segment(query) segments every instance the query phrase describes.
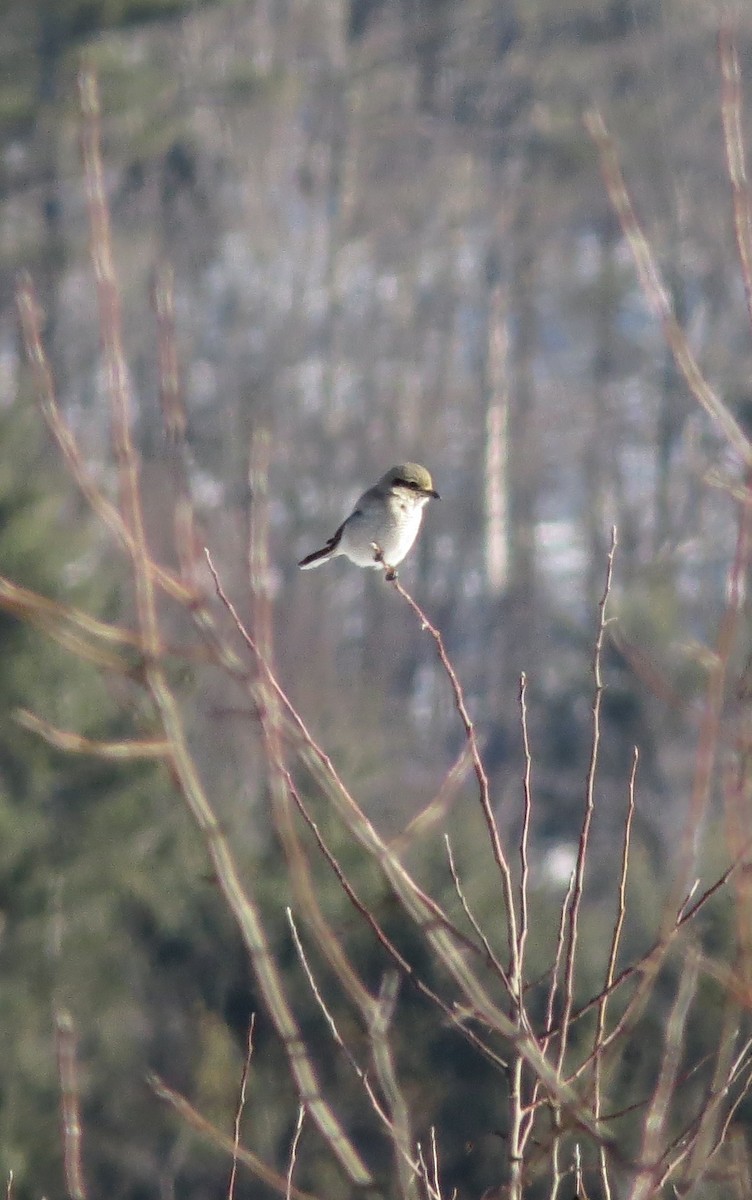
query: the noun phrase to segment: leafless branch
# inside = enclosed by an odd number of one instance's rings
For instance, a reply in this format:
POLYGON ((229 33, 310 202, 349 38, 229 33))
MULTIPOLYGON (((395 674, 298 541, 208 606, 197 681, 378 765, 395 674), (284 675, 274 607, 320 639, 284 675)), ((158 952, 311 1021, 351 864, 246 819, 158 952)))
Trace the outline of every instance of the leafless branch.
POLYGON ((58 1008, 54 1015, 61 1111, 62 1136, 66 1187, 69 1200, 87 1200, 87 1191, 84 1180, 82 1160, 82 1130, 80 1108, 80 1088, 78 1068, 76 1032, 72 1016, 66 1009, 58 1008))
POLYGON ((232 1164, 228 1190, 228 1200, 234 1200, 240 1140, 240 1130, 243 1112, 245 1107, 247 1088, 253 1051, 253 1041, 255 1026, 255 1013, 253 1013, 249 1023, 246 1052, 240 1086, 239 1094, 234 1123, 233 1142, 232 1164))

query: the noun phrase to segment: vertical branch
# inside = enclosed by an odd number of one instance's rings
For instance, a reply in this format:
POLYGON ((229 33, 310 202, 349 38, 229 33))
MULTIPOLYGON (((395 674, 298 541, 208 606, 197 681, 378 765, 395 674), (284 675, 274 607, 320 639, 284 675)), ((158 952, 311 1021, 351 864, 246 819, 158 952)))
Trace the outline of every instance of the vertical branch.
POLYGON ((315 937, 319 947, 334 971, 343 989, 359 1010, 366 1028, 372 1020, 375 1002, 348 958, 342 943, 325 917, 318 899, 309 864, 292 817, 290 778, 285 761, 281 735, 283 700, 272 684, 274 655, 272 604, 270 590, 268 477, 271 457, 271 439, 267 430, 261 429, 252 438, 249 461, 249 482, 251 498, 248 550, 248 569, 251 594, 254 657, 258 670, 251 689, 257 695, 259 720, 267 762, 274 826, 287 860, 289 877, 299 910, 315 937))
MULTIPOLYGON (((519 844, 520 866, 519 901, 519 923, 517 945, 518 972, 510 981, 514 1008, 513 1017, 521 1031, 524 1026, 523 999, 523 978, 528 930, 528 894, 529 872, 528 850, 531 810, 531 780, 532 762, 527 721, 527 680, 524 672, 520 678, 519 703, 524 755, 523 794, 523 816, 519 844)), ((508 1153, 509 1161, 509 1200, 522 1200, 524 1147, 532 1127, 525 1119, 523 1090, 524 1062, 523 1056, 515 1052, 510 1068, 508 1153)))
MULTIPOLYGON (((687 892, 693 870, 697 833, 708 806, 720 734, 728 674, 744 601, 746 573, 748 569, 752 544, 752 489, 747 485, 738 516, 737 539, 734 558, 728 573, 727 602, 716 640, 714 656, 710 664, 706 696, 700 724, 694 776, 688 817, 683 834, 681 850, 681 867, 675 899, 667 912, 667 920, 673 920, 672 911, 678 908, 678 897, 687 892)), ((731 815, 731 806, 727 804, 727 816, 731 815)))
MULTIPOLYGON (((739 58, 732 25, 727 21, 721 25, 719 37, 719 54, 721 69, 721 105, 728 176, 732 191, 736 241, 749 317, 752 326, 752 200, 746 167, 742 121, 742 94, 739 58)), ((738 764, 735 785, 725 789, 725 805, 731 852, 736 855, 742 853, 752 800, 752 742, 749 725, 750 705, 748 667, 740 684, 737 745, 738 764)), ((735 565, 729 588, 729 609, 739 610, 744 602, 752 536, 752 472, 748 472, 744 487, 735 565)), ((752 919, 750 912, 752 889, 749 872, 745 870, 735 881, 737 896, 736 912, 740 967, 748 987, 752 982, 752 919)))
MULTIPOLYGON (((334 765, 315 740, 269 667, 260 657, 258 647, 223 588, 209 552, 205 548, 205 555, 220 599, 227 609, 247 647, 264 671, 285 715, 285 733, 290 735, 302 761, 357 841, 376 861, 431 950, 460 988, 464 999, 477 1016, 506 1037, 514 1039, 519 1050, 531 1066, 533 1075, 558 1103, 572 1113, 577 1123, 596 1137, 601 1137, 588 1109, 571 1086, 548 1062, 526 1021, 521 1028, 493 1001, 478 974, 469 967, 465 954, 457 951, 462 941, 441 908, 420 889, 359 807, 338 774, 334 765)), ((400 588, 427 628, 432 628, 415 602, 400 588)), ((507 865, 509 892, 513 899, 511 873, 507 865)), ((476 756, 477 742, 471 725, 476 756)), ((481 1044, 467 1032, 475 1044, 481 1044)), ((513 944, 516 956, 516 935, 513 944)), ((432 995, 434 1003, 441 1003, 432 995)))
MULTIPOLYGON (((727 987, 723 1017, 718 1033, 718 1050, 712 1079, 704 1102, 695 1122, 694 1136, 676 1139, 677 1155, 685 1152, 688 1160, 684 1172, 685 1179, 700 1181, 707 1172, 713 1158, 727 1141, 732 1121, 752 1082, 749 1057, 752 1044, 748 1039, 737 1053, 739 1026, 739 1009, 734 987, 727 987), (739 1084, 738 1094, 732 1100, 732 1087, 739 1084)), ((674 1169, 673 1163, 669 1162, 666 1175, 674 1169)))
MULTIPOLYGON (((554 1016, 558 985, 564 953, 568 914, 571 903, 574 884, 574 872, 572 872, 560 909, 556 946, 553 962, 550 973, 551 979, 546 1003, 545 1026, 546 1032, 540 1040, 542 1052, 547 1053, 554 1035, 554 1016)), ((537 1101, 540 1090, 539 1083, 536 1079, 533 1091, 533 1102, 537 1101)))
POLYGON ((388 1033, 396 1006, 399 983, 399 977, 396 971, 390 971, 384 976, 369 1032, 372 1048, 374 1066, 380 1087, 388 1104, 391 1120, 391 1139, 393 1144, 395 1165, 402 1200, 417 1200, 417 1165, 413 1161, 413 1141, 410 1111, 398 1079, 388 1033))
POLYGON ((299 1143, 302 1132, 305 1114, 305 1106, 301 1103, 299 1107, 295 1132, 291 1146, 290 1157, 287 1176, 287 1183, 285 1195, 286 1200, 291 1200, 293 1189, 293 1179, 296 1162, 299 1143))
POLYGON ((486 531, 485 542, 487 579, 492 592, 499 594, 507 584, 509 571, 508 486, 507 474, 509 458, 508 432, 509 418, 508 343, 507 317, 500 288, 492 292, 488 353, 488 381, 489 397, 486 418, 485 498, 486 516, 486 531))
MULTIPOLYGON (((563 906, 557 960, 549 996, 549 1013, 553 1014, 553 1001, 560 957, 563 952, 562 1010, 559 1022, 559 1042, 556 1065, 557 1074, 563 1075, 574 1003, 575 975, 579 934, 579 922, 591 825, 595 804, 595 784, 600 750, 602 701, 604 688, 601 662, 606 626, 606 609, 611 590, 617 539, 616 527, 611 530, 611 544, 607 562, 606 578, 599 606, 598 626, 593 655, 592 668, 595 687, 592 708, 591 752, 586 781, 585 805, 579 838, 577 856, 568 894, 563 906)), ((554 1135, 552 1147, 552 1169, 551 1200, 556 1200, 564 1177, 561 1163, 562 1135, 559 1107, 553 1105, 554 1135)))
MULTIPOLYGON (((84 498, 97 516, 110 531, 120 546, 133 555, 133 539, 119 511, 101 491, 87 468, 72 430, 60 412, 48 360, 42 340, 41 326, 42 316, 31 278, 27 273, 22 273, 17 292, 17 304, 25 349, 32 371, 41 413, 71 475, 84 498)), ((178 601, 187 602, 192 598, 172 574, 154 562, 149 562, 149 570, 162 589, 178 601)))
POLYGON ((684 378, 692 395, 718 427, 727 442, 748 466, 752 466, 752 445, 725 404, 704 378, 686 337, 674 314, 672 301, 661 277, 653 252, 637 219, 624 179, 616 149, 600 112, 592 109, 585 117, 586 128, 596 145, 600 157, 601 169, 608 195, 629 245, 642 290, 649 307, 661 325, 665 339, 673 355, 677 369, 684 378))
MULTIPOLYGON (((270 581, 268 506, 268 481, 271 452, 271 440, 268 431, 261 429, 252 439, 249 463, 249 480, 251 499, 248 551, 248 568, 252 602, 253 643, 257 674, 253 687, 259 696, 258 713, 268 767, 268 776, 274 824, 287 860, 289 876, 299 906, 322 952, 337 976, 343 991, 356 1005, 366 1026, 372 1028, 380 1008, 363 984, 321 909, 307 859, 292 818, 291 800, 292 782, 286 766, 282 742, 282 698, 273 685, 273 629, 270 581)), ((300 957, 317 1001, 335 1034, 335 1041, 352 1065, 353 1060, 328 1013, 308 967, 289 908, 288 916, 300 957)), ((388 1131, 396 1154, 401 1179, 405 1172, 404 1156, 409 1156, 409 1139, 404 1140, 404 1120, 400 1123, 393 1111, 388 1131)), ((367 1094, 374 1099, 370 1083, 362 1077, 367 1094)), ((301 1102, 309 1103, 309 1098, 301 1090, 301 1102)))
MULTIPOLYGON (((615 146, 600 113, 594 110, 586 116, 586 127, 598 150, 606 189, 630 248, 645 299, 661 325, 667 345, 694 398, 719 429, 729 446, 737 453, 747 471, 752 467, 752 445, 733 415, 704 378, 676 316, 650 246, 637 219, 625 182, 615 146)), ((749 499, 744 497, 735 560, 730 579, 729 600, 717 638, 715 660, 711 668, 699 737, 691 800, 680 847, 680 860, 674 892, 665 911, 664 936, 668 933, 690 885, 694 870, 696 837, 707 809, 719 735, 728 667, 738 622, 742 588, 740 564, 748 560, 748 544, 752 524, 749 499)), ((720 41, 723 87, 722 102, 727 158, 735 204, 735 219, 746 289, 752 294, 749 199, 741 144, 738 69, 731 34, 725 28, 720 41)))
POLYGON ((86 1200, 87 1194, 84 1182, 82 1163, 82 1131, 80 1115, 80 1098, 75 1027, 70 1013, 63 1009, 57 1009, 54 1015, 57 1056, 61 1103, 61 1116, 66 1188, 69 1200, 86 1200))
MULTIPOLYGON (((335 1044, 339 1047, 358 1079, 377 1117, 392 1138, 393 1130, 389 1114, 379 1099, 366 1071, 359 1064, 344 1040, 337 1026, 335 1019, 326 1003, 304 950, 292 911, 289 906, 285 910, 297 955, 309 984, 312 995, 328 1026, 335 1044)), ((374 1004, 371 1014, 372 1020, 376 1020, 378 1015, 378 1004, 374 1004)))
POLYGON ((733 1166, 733 1179, 737 1200, 747 1200, 752 1193, 752 1172, 745 1135, 741 1128, 730 1132, 729 1138, 731 1145, 730 1156, 733 1166))
POLYGON ((395 576, 391 581, 393 587, 407 603, 417 617, 422 628, 428 631, 434 640, 441 663, 450 681, 456 708, 462 722, 470 751, 479 790, 479 798, 488 831, 494 858, 501 876, 506 910, 508 943, 510 963, 508 973, 511 980, 519 976, 519 964, 517 919, 511 870, 502 845, 490 797, 490 784, 480 753, 475 726, 468 711, 462 686, 447 654, 440 631, 431 623, 424 612, 395 576))
POLYGON ((101 148, 101 111, 97 79, 92 67, 84 66, 79 73, 78 82, 82 121, 81 139, 90 230, 90 251, 94 269, 100 318, 100 324, 111 408, 113 447, 120 474, 121 512, 132 539, 130 546, 139 623, 148 656, 156 660, 160 647, 160 640, 139 487, 140 466, 131 433, 132 407, 123 343, 121 307, 112 247, 112 238, 101 148))
POLYGON ((247 1088, 253 1051, 253 1041, 255 1026, 255 1013, 252 1013, 248 1031, 246 1051, 234 1124, 232 1164, 228 1192, 228 1200, 234 1200, 240 1142, 240 1129, 247 1096, 247 1088))
POLYGON ((524 673, 520 676, 520 690, 519 697, 524 758, 523 793, 523 819, 520 840, 520 863, 518 956, 520 963, 524 966, 525 951, 528 932, 528 890, 529 874, 528 847, 532 806, 531 782, 532 768, 532 760, 527 719, 527 679, 524 673))
POLYGON ((593 657, 594 694, 592 708, 592 725, 591 752, 586 781, 585 807, 580 832, 569 914, 563 984, 563 1011, 561 1016, 558 1067, 562 1071, 568 1042, 568 1035, 574 1000, 575 973, 580 911, 582 902, 590 832, 595 803, 595 785, 600 751, 601 729, 601 715, 604 686, 602 674, 602 655, 607 621, 606 610, 611 591, 617 539, 616 527, 611 532, 611 544, 607 562, 606 580, 599 606, 599 619, 593 657))
POLYGON ((265 662, 273 666, 273 644, 272 611, 270 592, 269 533, 269 472, 271 460, 271 438, 268 429, 261 428, 252 436, 249 459, 248 480, 250 496, 250 514, 248 552, 248 567, 252 601, 252 624, 261 655, 265 662))
POLYGON ((194 528, 194 516, 186 460, 186 443, 187 419, 182 392, 175 322, 174 271, 167 263, 157 266, 152 289, 152 305, 156 320, 159 391, 164 431, 168 448, 175 492, 174 530, 176 550, 183 580, 187 582, 194 580, 196 574, 197 546, 194 528))
MULTIPOLYGON (((467 709, 461 684, 447 655, 440 632, 430 622, 421 608, 395 578, 392 583, 434 639, 442 664, 450 680, 457 710, 463 723, 479 786, 481 805, 489 832, 495 860, 501 876, 507 914, 507 934, 509 945, 508 991, 511 1003, 511 1019, 514 1030, 515 1054, 510 1077, 510 1137, 509 1142, 510 1196, 515 1200, 522 1195, 523 1173, 522 1149, 530 1127, 526 1125, 522 1097, 523 1058, 531 1059, 530 1052, 534 1045, 537 1075, 541 1080, 550 1074, 539 1045, 530 1032, 523 1005, 523 959, 527 928, 527 900, 522 901, 523 911, 517 916, 511 870, 502 847, 491 805, 488 779, 481 759, 474 725, 467 709)), ((600 607, 600 618, 594 660, 596 683, 593 748, 588 776, 586 810, 581 834, 572 901, 569 908, 570 917, 568 951, 565 972, 565 1016, 562 1022, 559 1061, 555 1069, 560 1080, 566 1049, 568 1024, 573 1005, 573 983, 579 912, 591 818, 594 805, 594 787, 600 737, 600 713, 603 687, 600 672, 600 661, 605 632, 605 607, 610 593, 617 532, 614 528, 608 563, 607 579, 600 607)), ((529 746, 526 739, 526 761, 523 828, 521 847, 523 896, 527 887, 527 844, 530 810, 530 769, 529 746)), ((523 675, 522 692, 523 713, 525 684, 523 675)))
POLYGON ((699 971, 699 961, 696 953, 690 953, 682 975, 676 997, 668 1021, 660 1070, 651 1101, 644 1119, 639 1168, 627 1200, 651 1200, 656 1195, 655 1184, 664 1129, 668 1118, 670 1098, 675 1088, 679 1068, 685 1027, 691 1002, 695 992, 699 971))
MULTIPOLYGON (((430 1157, 427 1163, 422 1144, 418 1143, 418 1155, 420 1167, 419 1174, 424 1186, 427 1200, 443 1200, 441 1191, 439 1169, 438 1154, 435 1131, 435 1126, 431 1126, 429 1133, 430 1141, 430 1157)), ((452 1200, 456 1198, 456 1191, 452 1195, 452 1200)))
POLYGON ((242 885, 233 856, 192 758, 182 717, 161 662, 159 632, 150 559, 144 527, 139 486, 139 462, 130 431, 131 409, 123 347, 119 296, 115 274, 101 151, 100 107, 95 73, 84 67, 78 79, 83 117, 82 142, 91 233, 91 252, 94 265, 112 411, 114 450, 120 471, 122 517, 129 534, 139 625, 146 650, 145 680, 169 742, 174 773, 185 800, 202 835, 226 901, 242 932, 270 1015, 285 1048, 290 1069, 301 1097, 305 1097, 307 1109, 332 1151, 354 1184, 370 1184, 370 1173, 323 1096, 290 1003, 282 976, 270 948, 259 910, 242 885))
POLYGON ((175 318, 174 271, 170 263, 161 263, 156 269, 152 292, 152 305, 156 316, 159 390, 164 430, 169 442, 183 441, 187 431, 187 417, 183 400, 178 357, 175 318))
POLYGON ((719 36, 719 54, 721 69, 721 109, 728 176, 731 185, 736 239, 749 318, 752 326, 752 204, 745 160, 742 120, 742 97, 741 76, 737 48, 731 23, 727 20, 721 24, 719 36))
MULTIPOLYGON (((747 666, 737 687, 736 739, 734 765, 724 772, 724 809, 729 849, 733 859, 741 859, 748 854, 747 846, 752 798, 752 736, 750 730, 749 666, 747 666)), ((744 610, 747 581, 752 553, 752 472, 749 472, 739 510, 736 552, 729 574, 727 593, 728 598, 719 638, 714 673, 718 678, 717 688, 725 682, 736 641, 738 626, 744 610)), ((744 976, 748 986, 752 985, 752 879, 747 869, 736 875, 734 881, 737 902, 735 908, 739 970, 744 976)), ((725 691, 725 687, 716 700, 719 722, 725 691)))
MULTIPOLYGON (((623 837, 621 863, 618 888, 617 913, 613 931, 603 990, 598 1004, 593 1049, 593 1104, 595 1117, 600 1119, 603 1109, 603 1064, 601 1050, 607 1026, 607 1009, 613 983, 626 913, 626 894, 632 827, 635 808, 635 784, 640 751, 635 747, 633 753, 633 760, 629 783, 628 804, 623 837)), ((611 1200, 611 1191, 607 1160, 603 1145, 599 1147, 599 1165, 604 1200, 611 1200)))

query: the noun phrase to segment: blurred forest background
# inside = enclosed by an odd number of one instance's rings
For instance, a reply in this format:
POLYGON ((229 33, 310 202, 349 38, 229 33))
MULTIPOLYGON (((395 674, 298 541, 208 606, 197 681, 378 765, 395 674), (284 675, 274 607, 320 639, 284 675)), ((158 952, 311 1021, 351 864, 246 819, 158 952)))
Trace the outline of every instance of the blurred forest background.
MULTIPOLYGON (((532 871, 546 937, 574 861, 592 729, 592 647, 613 524, 619 536, 605 672, 602 749, 589 892, 593 930, 611 927, 600 903, 615 875, 634 745, 640 749, 632 942, 646 945, 692 781, 698 709, 735 549, 738 466, 679 376, 638 285, 582 116, 597 104, 615 135, 638 209, 699 362, 744 429, 752 425, 752 351, 724 157, 716 41, 721 7, 707 0, 4 0, 0 10, 0 562, 3 575, 111 619, 128 621, 133 605, 122 564, 65 473, 39 419, 19 337, 14 292, 18 269, 30 270, 45 312, 45 339, 60 405, 103 488, 114 480, 82 174, 76 76, 83 57, 100 75, 106 171, 149 536, 156 555, 174 565, 170 452, 163 429, 153 288, 166 263, 172 270, 191 491, 201 535, 239 606, 246 604, 250 441, 262 431, 269 444, 270 594, 278 677, 381 831, 396 838, 435 795, 462 746, 462 730, 432 645, 383 579, 340 562, 301 576, 295 562, 333 532, 354 498, 394 461, 424 462, 441 494, 400 577, 440 628, 475 717, 502 828, 514 838, 520 811, 519 672, 527 673, 535 796, 532 871)), ((104 678, 5 614, 0 621, 0 1161, 19 1200, 64 1192, 52 1009, 65 1004, 79 1029, 86 1166, 94 1195, 125 1198, 226 1196, 227 1162, 192 1139, 145 1084, 154 1070, 231 1132, 250 1014, 260 1007, 244 950, 164 768, 65 757, 16 725, 19 704, 91 737, 113 738, 150 725, 128 683, 104 678)), ((187 698, 192 747, 244 872, 256 881, 279 952, 297 974, 284 921, 285 883, 267 813, 267 781, 250 711, 215 673, 176 660, 173 671, 187 698)), ((498 1177, 497 1100, 487 1069, 452 1051, 416 1003, 400 1048, 426 1127, 436 1124, 450 1192, 476 1197, 498 1177)), ((284 1163, 296 1110, 271 1032, 261 1019, 249 1129, 268 1159, 284 1163)), ((493 914, 498 899, 483 879, 482 821, 460 781, 448 817, 480 911, 493 914)), ((752 93, 752 12, 743 7, 736 36, 752 93)), ((433 887, 440 842, 412 848, 422 878, 433 887)), ((347 933, 355 919, 332 886, 326 901, 347 933)), ((725 860, 722 833, 706 852, 714 870, 725 860)), ((262 1184, 238 1180, 238 1196, 267 1196, 262 1184)), ((630 1062, 637 1095, 643 1065, 630 1062)))

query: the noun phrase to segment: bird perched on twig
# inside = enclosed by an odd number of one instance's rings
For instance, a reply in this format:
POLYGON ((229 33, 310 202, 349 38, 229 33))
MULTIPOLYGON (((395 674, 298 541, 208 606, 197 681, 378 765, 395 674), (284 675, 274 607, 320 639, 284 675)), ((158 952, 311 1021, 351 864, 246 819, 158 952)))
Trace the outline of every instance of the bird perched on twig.
POLYGON ((359 567, 385 568, 387 580, 396 578, 395 567, 403 560, 415 541, 422 519, 424 506, 432 498, 439 499, 429 471, 419 464, 406 463, 392 468, 372 487, 359 498, 354 509, 323 547, 306 556, 298 565, 303 569, 310 569, 342 554, 359 567))

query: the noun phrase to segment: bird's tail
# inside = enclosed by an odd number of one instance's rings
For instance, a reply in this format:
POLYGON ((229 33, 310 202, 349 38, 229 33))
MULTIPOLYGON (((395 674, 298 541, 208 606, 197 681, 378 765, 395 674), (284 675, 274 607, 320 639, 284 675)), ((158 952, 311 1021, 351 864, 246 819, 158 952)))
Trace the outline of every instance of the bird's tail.
POLYGON ((333 557, 335 552, 332 547, 328 546, 315 551, 305 557, 297 564, 302 570, 311 569, 328 561, 333 557))
POLYGON ((297 565, 302 569, 310 569, 330 560, 333 557, 340 553, 339 547, 342 535, 346 522, 343 523, 321 549, 315 551, 305 557, 297 565))

